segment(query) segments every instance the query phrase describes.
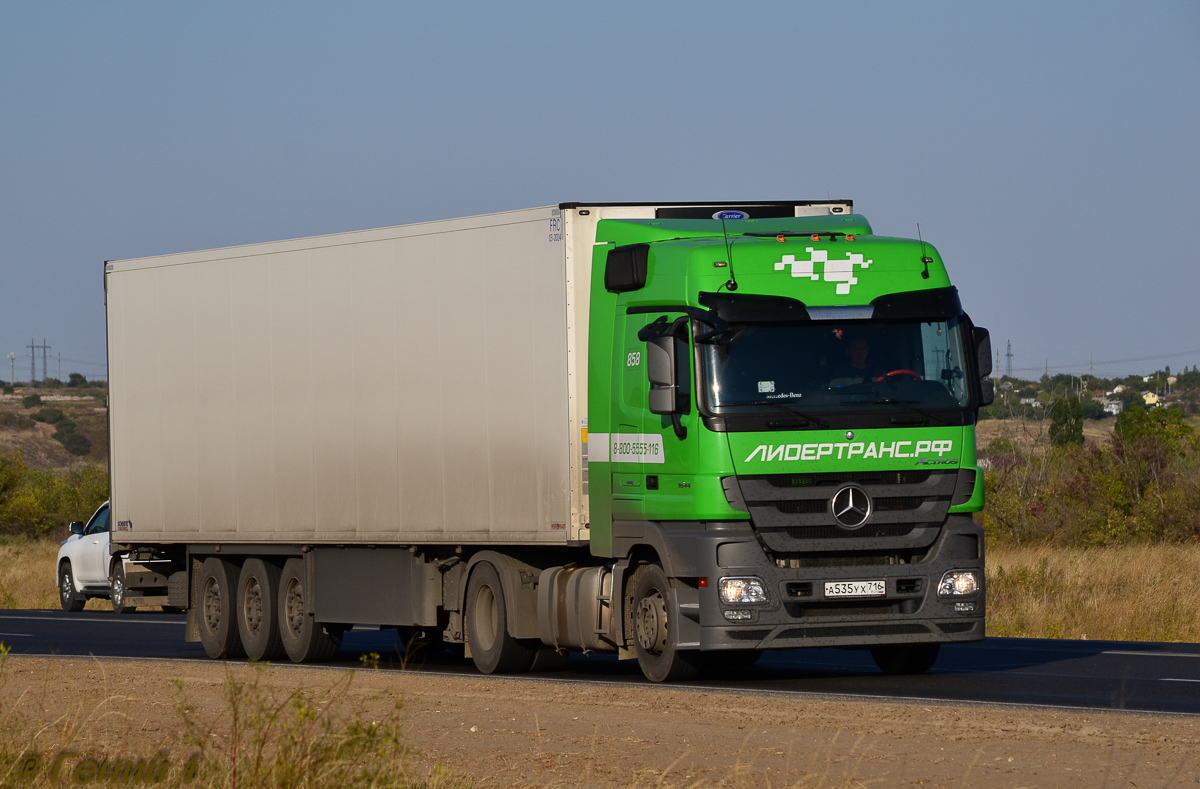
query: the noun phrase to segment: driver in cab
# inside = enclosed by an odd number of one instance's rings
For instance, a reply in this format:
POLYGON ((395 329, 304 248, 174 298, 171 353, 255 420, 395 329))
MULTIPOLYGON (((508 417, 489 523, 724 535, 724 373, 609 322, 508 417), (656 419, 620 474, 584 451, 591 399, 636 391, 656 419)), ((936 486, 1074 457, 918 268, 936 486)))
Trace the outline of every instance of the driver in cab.
POLYGON ((880 379, 882 372, 876 365, 871 364, 871 348, 866 339, 859 337, 851 340, 844 348, 846 359, 845 363, 834 369, 829 384, 830 389, 857 384, 880 379))

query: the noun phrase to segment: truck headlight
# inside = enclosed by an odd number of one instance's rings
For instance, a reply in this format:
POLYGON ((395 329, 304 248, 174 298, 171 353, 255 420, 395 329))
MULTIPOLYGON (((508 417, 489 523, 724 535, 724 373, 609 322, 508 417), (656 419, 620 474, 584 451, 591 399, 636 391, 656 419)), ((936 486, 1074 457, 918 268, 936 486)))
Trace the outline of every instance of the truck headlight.
POLYGON ((939 583, 937 593, 939 597, 949 597, 975 594, 979 589, 979 581, 978 572, 973 570, 953 570, 945 573, 939 583))
POLYGON ((729 604, 765 603, 768 599, 762 581, 757 578, 751 577, 747 578, 722 578, 719 582, 719 593, 722 603, 729 604))

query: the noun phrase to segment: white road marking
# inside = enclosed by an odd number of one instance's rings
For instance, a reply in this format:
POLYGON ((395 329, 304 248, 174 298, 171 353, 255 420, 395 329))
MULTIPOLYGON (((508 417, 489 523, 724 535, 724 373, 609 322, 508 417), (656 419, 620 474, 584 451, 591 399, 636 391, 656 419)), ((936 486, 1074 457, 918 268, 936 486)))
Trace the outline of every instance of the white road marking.
POLYGON ((1108 650, 1100 654, 1113 655, 1133 655, 1142 656, 1173 657, 1200 658, 1200 653, 1186 653, 1145 651, 1108 650))
POLYGON ((32 637, 32 634, 16 633, 0 633, 0 637, 10 636, 17 637, 32 637))
POLYGON ((1173 678, 1159 678, 1163 681, 1193 682, 1200 682, 1200 679, 1173 678))
POLYGON ((62 622, 105 624, 141 624, 174 625, 183 626, 187 623, 167 620, 130 619, 114 615, 110 618, 106 617, 102 619, 87 617, 74 618, 70 617, 24 616, 0 616, 0 620, 15 621, 28 621, 32 620, 62 622))

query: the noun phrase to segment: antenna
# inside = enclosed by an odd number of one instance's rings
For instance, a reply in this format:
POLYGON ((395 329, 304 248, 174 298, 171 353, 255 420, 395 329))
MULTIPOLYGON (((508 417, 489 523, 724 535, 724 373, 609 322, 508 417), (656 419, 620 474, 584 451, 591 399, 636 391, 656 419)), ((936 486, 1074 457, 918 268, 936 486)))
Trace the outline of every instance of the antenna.
POLYGON ((921 233, 919 223, 917 223, 917 227, 918 235, 921 246, 922 255, 921 260, 924 265, 924 268, 921 275, 924 280, 929 278, 928 264, 932 262, 932 258, 926 255, 925 247, 921 233))
POLYGON ((727 254, 730 278, 723 286, 730 292, 736 291, 738 287, 735 276, 730 242, 727 235, 724 212, 720 212, 720 217, 722 225, 722 230, 724 242, 727 254))

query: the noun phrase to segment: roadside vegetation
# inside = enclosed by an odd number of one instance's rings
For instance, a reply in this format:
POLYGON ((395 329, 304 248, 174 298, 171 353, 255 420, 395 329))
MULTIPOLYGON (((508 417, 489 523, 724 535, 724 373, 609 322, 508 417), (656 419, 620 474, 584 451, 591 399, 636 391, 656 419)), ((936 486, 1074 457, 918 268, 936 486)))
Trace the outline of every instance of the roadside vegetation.
POLYGON ((227 666, 219 694, 203 693, 204 700, 192 699, 190 692, 197 689, 183 680, 174 680, 173 705, 167 688, 152 705, 129 696, 129 688, 111 687, 101 668, 92 692, 65 700, 53 698, 55 677, 47 670, 40 693, 27 687, 11 691, 14 669, 6 648, 0 648, 0 785, 41 787, 91 783, 213 788, 345 787, 349 789, 454 789, 465 785, 446 769, 414 766, 416 752, 405 743, 401 701, 389 692, 359 692, 353 671, 327 674, 329 681, 299 689, 267 665, 227 666))

